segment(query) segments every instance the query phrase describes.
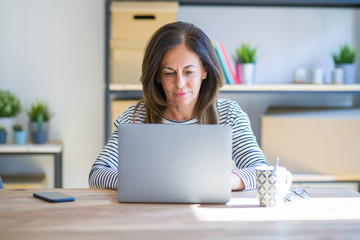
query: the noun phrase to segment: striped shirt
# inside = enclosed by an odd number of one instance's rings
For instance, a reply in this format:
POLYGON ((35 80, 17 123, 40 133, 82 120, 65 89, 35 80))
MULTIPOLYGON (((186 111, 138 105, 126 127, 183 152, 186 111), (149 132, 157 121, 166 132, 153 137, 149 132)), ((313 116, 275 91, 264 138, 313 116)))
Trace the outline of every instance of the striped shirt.
MULTIPOLYGON (((256 139, 251 129, 249 119, 247 115, 239 106, 236 102, 226 99, 217 99, 217 106, 219 114, 219 125, 227 125, 232 127, 232 156, 234 164, 236 168, 231 170, 243 180, 245 186, 245 190, 251 190, 256 188, 256 174, 255 167, 261 165, 268 165, 263 153, 257 144, 256 139)), ((92 166, 89 176, 89 186, 95 188, 104 188, 117 189, 118 183, 118 150, 117 127, 121 124, 133 124, 134 104, 118 117, 114 123, 116 129, 110 138, 102 151, 92 166)), ((179 122, 163 118, 163 124, 198 124, 197 118, 179 122)), ((140 123, 144 122, 145 116, 145 110, 141 105, 138 109, 140 109, 135 122, 140 123)))

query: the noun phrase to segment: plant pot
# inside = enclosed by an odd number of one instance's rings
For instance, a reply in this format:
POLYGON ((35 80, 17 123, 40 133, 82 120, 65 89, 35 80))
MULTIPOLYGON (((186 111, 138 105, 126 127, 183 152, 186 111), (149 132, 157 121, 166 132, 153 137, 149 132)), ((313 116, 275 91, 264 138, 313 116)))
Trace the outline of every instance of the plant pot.
POLYGON ((7 132, 3 131, 0 131, 0 144, 5 144, 6 142, 6 140, 7 132))
POLYGON ((46 142, 49 129, 49 124, 48 122, 44 122, 42 127, 42 131, 39 131, 37 122, 31 122, 29 126, 29 128, 31 139, 32 142, 38 144, 42 144, 46 142))
POLYGON ((23 145, 26 144, 27 136, 27 132, 25 131, 14 131, 14 143, 19 145, 23 145))
POLYGON ((3 126, 8 134, 7 135, 6 143, 13 142, 13 135, 11 134, 9 134, 13 132, 12 128, 15 123, 15 118, 13 117, 0 117, 0 126, 3 126))
POLYGON ((352 63, 347 63, 349 64, 336 64, 335 68, 342 68, 343 70, 343 82, 346 84, 355 84, 356 72, 356 65, 352 63))
POLYGON ((249 85, 253 84, 254 83, 255 69, 255 64, 253 63, 246 63, 242 65, 243 83, 249 85))
POLYGON ((38 144, 44 144, 47 140, 47 132, 45 131, 39 131, 35 132, 32 132, 31 135, 31 139, 33 143, 38 144))

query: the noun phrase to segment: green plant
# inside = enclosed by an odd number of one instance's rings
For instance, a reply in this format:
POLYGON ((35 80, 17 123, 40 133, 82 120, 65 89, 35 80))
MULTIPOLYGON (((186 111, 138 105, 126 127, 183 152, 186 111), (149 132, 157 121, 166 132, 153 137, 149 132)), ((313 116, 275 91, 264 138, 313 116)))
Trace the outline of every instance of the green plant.
POLYGON ((0 126, 0 132, 6 132, 6 129, 2 126, 0 126))
POLYGON ((0 90, 0 117, 12 117, 19 113, 21 111, 21 107, 20 100, 13 94, 9 91, 4 90, 0 90))
POLYGON ((39 101, 31 105, 31 107, 29 111, 28 110, 28 115, 31 122, 36 122, 42 120, 40 121, 48 122, 52 116, 52 115, 49 110, 47 103, 39 101))
POLYGON ((21 125, 20 124, 16 124, 13 126, 13 130, 16 131, 22 131, 23 129, 21 125))
POLYGON ((256 57, 257 47, 252 48, 250 45, 250 44, 243 43, 240 48, 237 48, 236 51, 239 64, 240 63, 255 63, 256 59, 256 57))
POLYGON ((345 44, 342 46, 340 46, 340 50, 338 54, 333 54, 332 56, 335 63, 336 64, 353 63, 355 62, 356 54, 356 50, 355 48, 351 48, 349 45, 345 44))

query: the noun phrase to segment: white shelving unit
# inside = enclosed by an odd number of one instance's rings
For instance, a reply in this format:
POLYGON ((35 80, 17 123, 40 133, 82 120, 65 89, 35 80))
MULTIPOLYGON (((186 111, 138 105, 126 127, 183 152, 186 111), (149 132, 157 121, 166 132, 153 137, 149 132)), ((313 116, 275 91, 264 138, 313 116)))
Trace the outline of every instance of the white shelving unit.
MULTIPOLYGON (((309 84, 256 84, 252 85, 225 85, 219 90, 223 93, 245 93, 250 94, 255 93, 259 94, 266 93, 270 94, 275 93, 295 93, 338 94, 352 94, 357 98, 354 100, 355 106, 360 106, 360 84, 350 85, 341 85, 325 84, 321 85, 309 84)), ((312 1, 296 0, 237 0, 178 0, 180 6, 254 6, 265 7, 263 6, 276 7, 331 7, 354 8, 360 9, 360 0, 316 0, 312 1)), ((140 99, 142 96, 142 89, 141 84, 115 84, 110 82, 110 67, 109 60, 110 56, 109 45, 111 22, 110 5, 113 0, 106 0, 106 33, 105 44, 106 44, 105 69, 105 143, 109 137, 111 125, 110 121, 111 117, 110 104, 113 99, 140 99)), ((358 55, 360 55, 360 49, 358 49, 358 55)))

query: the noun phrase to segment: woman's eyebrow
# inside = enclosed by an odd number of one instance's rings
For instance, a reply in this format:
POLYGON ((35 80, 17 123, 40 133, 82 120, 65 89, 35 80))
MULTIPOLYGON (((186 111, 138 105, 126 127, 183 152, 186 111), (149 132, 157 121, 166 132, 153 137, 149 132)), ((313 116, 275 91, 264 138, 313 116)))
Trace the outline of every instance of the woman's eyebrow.
POLYGON ((186 66, 183 68, 195 67, 197 66, 191 64, 186 66))
MULTIPOLYGON (((176 70, 168 66, 163 66, 161 70, 166 70, 164 69, 171 70, 175 71, 176 70)), ((186 66, 185 65, 184 69, 192 67, 197 67, 195 65, 191 64, 186 66)))

